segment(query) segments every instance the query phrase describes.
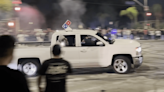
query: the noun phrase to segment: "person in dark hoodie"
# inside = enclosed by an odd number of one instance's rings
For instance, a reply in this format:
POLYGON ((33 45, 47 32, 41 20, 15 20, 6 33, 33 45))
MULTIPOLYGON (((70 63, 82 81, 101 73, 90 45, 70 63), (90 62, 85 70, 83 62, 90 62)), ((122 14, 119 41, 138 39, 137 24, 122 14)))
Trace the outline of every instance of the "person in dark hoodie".
POLYGON ((1 92, 30 92, 28 88, 26 79, 24 75, 24 74, 17 70, 10 69, 8 66, 11 62, 13 58, 13 54, 15 45, 15 41, 14 37, 6 35, 2 35, 1 37, 0 35, 0 74, 1 72, 0 79, 0 85, 1 89, 0 87, 1 92))

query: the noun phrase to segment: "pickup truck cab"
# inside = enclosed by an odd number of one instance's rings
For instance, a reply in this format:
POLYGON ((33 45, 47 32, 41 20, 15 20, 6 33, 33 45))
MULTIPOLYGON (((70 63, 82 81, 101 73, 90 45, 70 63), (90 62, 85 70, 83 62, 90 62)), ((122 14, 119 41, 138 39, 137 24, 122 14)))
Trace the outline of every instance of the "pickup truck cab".
MULTIPOLYGON (((37 71, 41 65, 44 61, 50 58, 54 58, 51 52, 51 47, 55 45, 56 44, 60 44, 62 47, 62 57, 70 62, 73 68, 83 68, 104 67, 112 67, 115 72, 120 74, 129 73, 132 68, 137 68, 141 65, 143 60, 142 55, 142 51, 140 43, 134 40, 126 40, 120 39, 113 41, 114 40, 109 40, 105 37, 95 31, 91 30, 87 30, 81 29, 83 30, 68 30, 70 31, 63 30, 55 32, 52 36, 52 40, 51 41, 50 46, 45 46, 41 45, 37 46, 27 46, 28 44, 27 42, 25 47, 18 46, 19 44, 17 46, 15 50, 15 57, 12 63, 8 66, 13 68, 18 69, 24 73, 29 76, 35 76, 37 75, 37 71)), ((37 42, 40 43, 44 43, 42 42, 37 42)), ((38 43, 33 43, 36 44, 38 43)))

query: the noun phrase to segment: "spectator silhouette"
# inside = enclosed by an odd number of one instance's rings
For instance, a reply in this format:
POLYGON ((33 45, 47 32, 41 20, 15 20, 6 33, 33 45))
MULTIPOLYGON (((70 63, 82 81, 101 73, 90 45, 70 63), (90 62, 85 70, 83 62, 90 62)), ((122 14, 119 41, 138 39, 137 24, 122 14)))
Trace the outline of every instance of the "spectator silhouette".
POLYGON ((65 60, 60 57, 61 53, 61 47, 59 45, 55 45, 53 48, 52 52, 54 56, 54 58, 47 60, 43 63, 38 73, 40 74, 40 77, 38 79, 38 84, 39 92, 42 92, 42 88, 40 87, 42 76, 44 76, 45 74, 46 78, 46 88, 45 92, 66 92, 66 77, 68 73, 72 73, 71 67, 68 61, 65 60))
POLYGON ((6 35, 2 35, 1 37, 0 35, 0 74, 1 72, 0 79, 0 83, 1 91, 4 92, 29 92, 28 85, 27 87, 27 82, 24 75, 20 72, 17 70, 13 70, 7 67, 7 65, 11 62, 13 58, 13 54, 15 45, 15 39, 11 36, 6 35))

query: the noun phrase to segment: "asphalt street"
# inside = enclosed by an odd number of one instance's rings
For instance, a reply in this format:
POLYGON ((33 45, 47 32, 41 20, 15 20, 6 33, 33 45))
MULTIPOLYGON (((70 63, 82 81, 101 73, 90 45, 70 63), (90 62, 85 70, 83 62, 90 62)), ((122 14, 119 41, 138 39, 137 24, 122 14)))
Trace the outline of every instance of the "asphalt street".
MULTIPOLYGON (((144 59, 144 61, 141 67, 133 72, 129 74, 116 74, 112 72, 107 72, 107 69, 90 69, 76 70, 76 73, 72 75, 68 76, 67 85, 67 92, 164 92, 164 41, 140 41, 141 45, 142 44, 144 59)), ((29 87, 32 92, 38 92, 37 86, 37 78, 28 78, 29 86, 29 87)), ((43 88, 45 86, 44 79, 42 83, 43 88)))

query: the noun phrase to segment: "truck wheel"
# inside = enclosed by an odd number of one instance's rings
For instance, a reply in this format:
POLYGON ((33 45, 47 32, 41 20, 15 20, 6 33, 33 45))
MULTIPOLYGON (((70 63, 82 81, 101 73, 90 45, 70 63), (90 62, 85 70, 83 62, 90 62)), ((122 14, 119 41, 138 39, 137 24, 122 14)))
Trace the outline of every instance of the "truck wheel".
POLYGON ((125 74, 130 72, 131 68, 131 62, 129 58, 125 56, 118 56, 114 58, 113 64, 113 68, 114 72, 121 74, 125 74))
POLYGON ((18 65, 18 69, 26 75, 26 76, 31 77, 37 76, 38 68, 39 70, 40 65, 37 61, 39 60, 36 59, 25 59, 20 62, 22 63, 18 65))

